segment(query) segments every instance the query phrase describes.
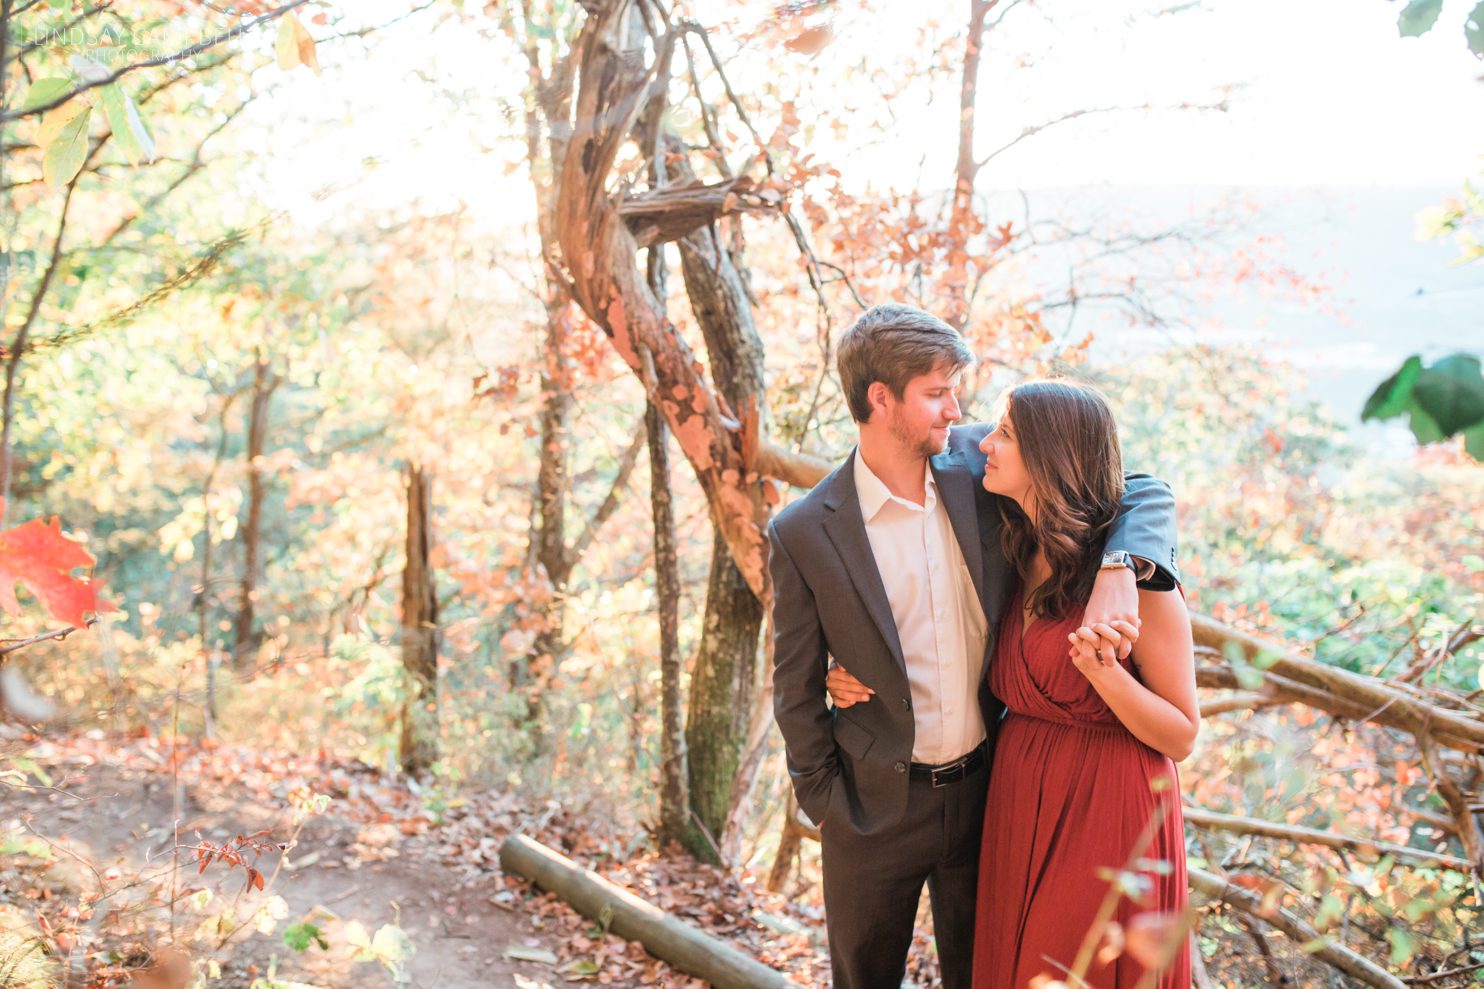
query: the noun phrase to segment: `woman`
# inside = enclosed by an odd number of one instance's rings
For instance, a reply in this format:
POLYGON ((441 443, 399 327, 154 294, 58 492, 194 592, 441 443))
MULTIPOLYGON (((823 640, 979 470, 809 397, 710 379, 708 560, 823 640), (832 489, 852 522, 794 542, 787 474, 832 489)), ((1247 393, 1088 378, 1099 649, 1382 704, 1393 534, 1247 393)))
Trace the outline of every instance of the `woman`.
MULTIPOLYGON (((1188 989, 1191 983, 1189 943, 1182 920, 1188 897, 1176 766, 1193 748, 1198 725, 1191 630, 1182 595, 1140 590, 1140 628, 1119 630, 1137 640, 1129 659, 1104 665, 1094 649, 1100 638, 1116 638, 1113 628, 1078 628, 1124 485, 1117 429, 1105 399, 1093 388, 1062 381, 1033 381, 1008 391, 995 429, 980 445, 987 458, 983 484, 997 499, 1003 517, 1002 546, 1020 581, 1004 614, 988 671, 991 689, 1009 708, 998 729, 981 850, 974 961, 974 986, 988 989, 1023 989, 1038 977, 1100 989, 1188 989), (1160 970, 1157 981, 1143 982, 1149 967, 1160 970)), ((838 703, 848 704, 848 675, 837 669, 829 681, 838 703)))

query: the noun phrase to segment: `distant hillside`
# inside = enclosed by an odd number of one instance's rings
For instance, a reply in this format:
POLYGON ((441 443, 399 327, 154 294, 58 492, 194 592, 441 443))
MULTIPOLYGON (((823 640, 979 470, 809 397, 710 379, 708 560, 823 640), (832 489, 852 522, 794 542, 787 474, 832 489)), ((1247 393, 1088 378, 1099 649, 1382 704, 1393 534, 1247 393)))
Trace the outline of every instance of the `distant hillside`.
MULTIPOLYGON (((1368 393, 1410 353, 1420 352, 1433 357, 1458 350, 1484 351, 1484 265, 1454 266, 1458 253, 1452 242, 1415 240, 1416 213, 1458 193, 1458 187, 1322 188, 1110 187, 1098 189, 1039 190, 1032 194, 1032 217, 1056 216, 1066 222, 1117 223, 1122 217, 1147 232, 1206 214, 1236 199, 1257 206, 1245 233, 1228 239, 1232 245, 1262 234, 1278 238, 1266 249, 1272 258, 1311 279, 1331 285, 1330 314, 1290 298, 1269 298, 1255 285, 1221 293, 1197 306, 1168 303, 1165 311, 1180 315, 1196 332, 1130 328, 1122 313, 1090 308, 1078 314, 1076 330, 1095 332, 1094 359, 1133 359, 1178 342, 1226 340, 1254 345, 1312 371, 1309 396, 1330 406, 1339 420, 1353 423, 1368 393)), ((1069 254, 1042 257, 1038 280, 1066 270, 1069 254)), ((999 203, 1006 216, 1021 216, 1019 196, 999 203)), ((1165 275, 1156 259, 1149 270, 1165 275)))

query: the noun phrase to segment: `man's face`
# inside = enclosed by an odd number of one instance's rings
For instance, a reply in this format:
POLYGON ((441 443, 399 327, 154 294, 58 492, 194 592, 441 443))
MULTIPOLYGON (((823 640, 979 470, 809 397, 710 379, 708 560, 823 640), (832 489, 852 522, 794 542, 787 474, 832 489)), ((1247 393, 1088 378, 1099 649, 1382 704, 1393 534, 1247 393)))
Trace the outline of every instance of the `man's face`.
POLYGON ((887 422, 890 432, 903 449, 924 457, 936 456, 946 450, 949 438, 949 427, 963 416, 957 399, 963 373, 941 368, 909 380, 899 401, 886 388, 887 422))

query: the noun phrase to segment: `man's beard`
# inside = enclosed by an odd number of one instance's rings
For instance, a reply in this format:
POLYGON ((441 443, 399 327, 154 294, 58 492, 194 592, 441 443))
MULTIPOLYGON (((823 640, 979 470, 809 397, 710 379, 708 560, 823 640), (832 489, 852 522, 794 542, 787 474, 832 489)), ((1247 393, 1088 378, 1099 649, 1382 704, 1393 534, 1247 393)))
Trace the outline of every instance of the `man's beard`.
POLYGON ((903 421, 901 416, 894 410, 888 420, 890 432, 902 448, 927 459, 944 453, 948 447, 948 435, 946 431, 942 443, 934 440, 931 430, 924 435, 914 435, 903 421))

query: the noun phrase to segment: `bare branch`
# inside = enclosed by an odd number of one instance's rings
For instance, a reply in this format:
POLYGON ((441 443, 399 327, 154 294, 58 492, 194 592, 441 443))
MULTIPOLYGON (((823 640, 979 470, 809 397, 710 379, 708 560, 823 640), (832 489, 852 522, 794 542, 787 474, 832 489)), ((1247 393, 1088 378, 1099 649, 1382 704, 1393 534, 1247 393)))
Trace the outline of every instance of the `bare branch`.
POLYGON ((196 55, 253 29, 309 2, 309 0, 292 0, 289 3, 218 35, 170 54, 126 65, 105 76, 89 81, 51 100, 29 108, 22 108, 0 114, 0 123, 42 114, 62 105, 82 93, 113 83, 126 74, 144 68, 160 66, 196 55))
POLYGON ((796 487, 811 488, 826 476, 836 465, 820 458, 786 449, 764 438, 759 442, 755 464, 756 469, 762 475, 784 481, 796 487))
POLYGON ((597 510, 585 525, 583 530, 566 553, 566 565, 569 570, 580 560, 595 537, 617 508, 629 478, 637 462, 639 453, 646 446, 648 435, 646 428, 641 424, 620 460, 619 469, 607 495, 597 510))
POLYGON ((995 158, 1011 149, 1022 141, 1041 132, 1063 123, 1084 117, 1103 114, 1136 111, 1167 110, 1211 110, 1225 112, 1229 107, 1228 101, 1223 100, 1212 104, 1192 104, 1188 103, 1159 107, 1150 105, 1134 106, 1110 106, 1087 108, 1070 111, 1061 116, 1039 124, 1026 127, 1018 136, 990 153, 976 163, 976 168, 981 168, 995 158))
MULTIPOLYGON (((0 648, 0 657, 39 642, 54 639, 61 641, 74 632, 81 630, 78 626, 69 626, 62 629, 52 630, 23 639, 10 642, 0 648)), ((99 618, 95 617, 86 621, 83 628, 89 627, 97 622, 99 618)), ((0 658, 1 665, 5 661, 0 658)))
POLYGON ((1194 807, 1186 806, 1183 810, 1185 822, 1204 828, 1233 834, 1254 835, 1296 843, 1359 851, 1375 856, 1391 855, 1399 860, 1425 865, 1438 866, 1464 872, 1472 872, 1472 865, 1468 859, 1398 844, 1351 836, 1300 826, 1281 824, 1255 818, 1231 815, 1194 807))

